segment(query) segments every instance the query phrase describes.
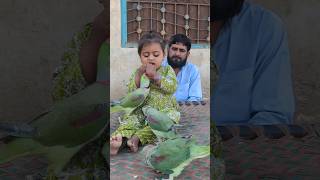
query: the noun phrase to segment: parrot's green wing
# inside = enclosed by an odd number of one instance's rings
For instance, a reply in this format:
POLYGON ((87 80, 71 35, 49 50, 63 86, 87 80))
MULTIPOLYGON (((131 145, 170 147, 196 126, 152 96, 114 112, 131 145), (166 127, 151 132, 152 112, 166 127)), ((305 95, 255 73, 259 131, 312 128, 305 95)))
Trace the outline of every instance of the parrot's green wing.
POLYGON ((149 89, 147 88, 139 88, 129 93, 123 98, 119 101, 119 104, 111 106, 110 109, 110 113, 113 113, 121 111, 125 111, 126 113, 130 113, 136 108, 140 106, 145 100, 149 93, 149 89))
POLYGON ((142 151, 145 155, 145 160, 148 165, 156 170, 169 175, 169 180, 179 176, 185 167, 190 164, 194 160, 200 158, 206 157, 206 156, 210 155, 210 145, 204 146, 196 144, 194 139, 189 139, 178 137, 180 138, 170 139, 160 143, 156 146, 146 146, 142 151))
POLYGON ((149 89, 145 88, 139 88, 134 91, 130 93, 122 99, 121 100, 119 105, 125 108, 134 108, 142 104, 146 98, 149 92, 149 89))
POLYGON ((148 124, 152 129, 163 132, 167 132, 171 130, 171 129, 175 123, 173 121, 166 113, 162 112, 159 111, 151 107, 143 107, 142 110, 147 118, 146 117, 146 122, 147 120, 148 124))
POLYGON ((196 159, 205 157, 209 155, 210 155, 210 146, 201 146, 194 144, 190 147, 190 157, 186 160, 180 164, 180 165, 173 169, 172 168, 173 173, 170 174, 169 177, 170 180, 173 180, 174 178, 179 176, 186 166, 188 166, 192 161, 196 159))
POLYGON ((160 143, 157 146, 153 151, 148 158, 149 164, 155 169, 159 171, 164 173, 169 174, 173 172, 172 170, 190 157, 190 150, 189 146, 188 139, 181 138, 178 138, 174 139, 170 139, 160 143))
POLYGON ((30 125, 34 126, 38 130, 39 136, 34 139, 47 146, 63 145, 67 147, 71 147, 80 145, 87 142, 91 140, 98 135, 100 131, 104 129, 108 123, 108 120, 106 116, 106 110, 99 108, 99 105, 104 104, 107 98, 106 85, 95 83, 89 86, 80 92, 54 105, 51 112, 45 115, 30 125))

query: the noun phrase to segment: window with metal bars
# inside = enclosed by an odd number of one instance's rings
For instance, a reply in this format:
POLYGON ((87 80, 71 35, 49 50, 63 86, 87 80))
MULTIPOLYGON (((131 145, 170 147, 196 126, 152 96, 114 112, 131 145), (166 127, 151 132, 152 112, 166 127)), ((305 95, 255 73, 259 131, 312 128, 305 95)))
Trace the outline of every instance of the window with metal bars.
POLYGON ((192 40, 192 48, 208 48, 210 40, 210 4, 209 0, 121 0, 121 28, 122 32, 121 39, 121 43, 122 47, 136 47, 138 41, 143 34, 152 30, 158 32, 167 40, 173 35, 178 33, 185 34, 192 40))

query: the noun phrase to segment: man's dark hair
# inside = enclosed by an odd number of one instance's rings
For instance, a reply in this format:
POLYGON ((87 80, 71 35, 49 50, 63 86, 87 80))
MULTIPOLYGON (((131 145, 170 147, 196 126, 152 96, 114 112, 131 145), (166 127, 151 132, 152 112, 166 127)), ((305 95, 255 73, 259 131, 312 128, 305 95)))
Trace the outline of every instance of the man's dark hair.
POLYGON ((238 14, 241 10, 244 0, 212 0, 211 12, 211 16, 213 21, 221 20, 223 21, 227 21, 234 16, 238 14))
POLYGON ((161 37, 159 33, 153 31, 149 31, 151 32, 144 34, 141 38, 138 43, 138 52, 139 56, 140 56, 142 49, 146 44, 155 43, 159 43, 162 49, 163 53, 165 52, 165 48, 166 44, 165 40, 161 37))
POLYGON ((186 35, 182 34, 176 34, 174 35, 170 38, 168 46, 169 46, 169 49, 173 43, 174 44, 180 43, 187 47, 187 51, 189 51, 191 48, 191 41, 186 35))

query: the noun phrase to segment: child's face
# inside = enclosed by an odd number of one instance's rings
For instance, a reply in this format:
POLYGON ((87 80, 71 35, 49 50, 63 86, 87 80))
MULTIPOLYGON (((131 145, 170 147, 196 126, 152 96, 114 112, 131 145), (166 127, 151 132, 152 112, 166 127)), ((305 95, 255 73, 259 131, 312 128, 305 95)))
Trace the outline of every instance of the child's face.
POLYGON ((142 65, 153 64, 157 69, 160 67, 164 57, 164 54, 160 44, 158 43, 152 43, 144 45, 141 51, 140 57, 142 65))

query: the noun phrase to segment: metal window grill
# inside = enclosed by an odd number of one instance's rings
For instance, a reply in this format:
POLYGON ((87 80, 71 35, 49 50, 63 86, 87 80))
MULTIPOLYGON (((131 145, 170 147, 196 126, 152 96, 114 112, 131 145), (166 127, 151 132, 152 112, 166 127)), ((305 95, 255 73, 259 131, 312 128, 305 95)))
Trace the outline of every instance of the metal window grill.
POLYGON ((158 32, 167 40, 173 35, 179 33, 186 34, 191 40, 194 47, 208 47, 210 40, 210 4, 209 0, 126 0, 126 20, 127 24, 126 29, 126 40, 127 46, 134 46, 144 33, 146 33, 152 30, 158 32))

